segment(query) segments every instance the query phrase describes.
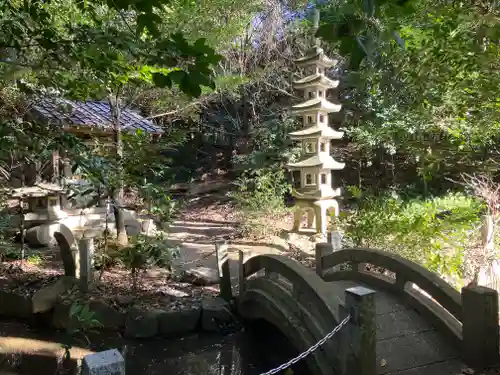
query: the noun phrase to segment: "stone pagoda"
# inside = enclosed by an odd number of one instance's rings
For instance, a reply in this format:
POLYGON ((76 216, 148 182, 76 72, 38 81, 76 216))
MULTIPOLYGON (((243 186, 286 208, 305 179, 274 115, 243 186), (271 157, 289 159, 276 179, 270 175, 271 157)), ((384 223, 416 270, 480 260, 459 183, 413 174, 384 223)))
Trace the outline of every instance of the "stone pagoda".
MULTIPOLYGON (((336 197, 340 196, 340 188, 333 189, 332 170, 342 170, 345 164, 336 161, 330 154, 332 140, 343 138, 343 133, 335 130, 329 126, 328 114, 341 111, 341 104, 331 102, 326 99, 328 90, 337 88, 339 81, 330 79, 325 76, 325 70, 334 67, 338 61, 327 57, 319 45, 319 40, 316 38, 314 47, 307 52, 305 56, 294 60, 296 66, 304 72, 305 77, 292 83, 294 88, 303 92, 303 102, 292 107, 292 114, 298 117, 303 126, 301 130, 288 134, 292 140, 301 142, 302 150, 300 158, 298 162, 288 164, 287 167, 291 172, 300 171, 300 187, 296 188, 293 193, 296 203, 293 230, 298 231, 300 227, 301 216, 304 211, 308 211, 307 228, 314 229, 318 233, 326 233, 327 227, 327 213, 333 208, 337 217, 339 209, 336 197)), ((315 12, 315 30, 319 22, 319 11, 315 12)))

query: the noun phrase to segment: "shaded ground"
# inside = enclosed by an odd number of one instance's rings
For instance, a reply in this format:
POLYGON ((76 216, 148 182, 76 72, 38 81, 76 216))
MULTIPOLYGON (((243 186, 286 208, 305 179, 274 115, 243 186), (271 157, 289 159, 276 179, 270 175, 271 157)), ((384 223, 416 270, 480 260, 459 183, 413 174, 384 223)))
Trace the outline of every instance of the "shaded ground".
MULTIPOLYGON (((237 272, 238 250, 243 250, 246 254, 277 253, 290 252, 283 245, 264 240, 257 242, 238 237, 238 224, 236 211, 228 198, 224 196, 211 195, 192 200, 176 221, 170 226, 169 242, 180 247, 180 257, 174 260, 174 273, 179 274, 186 270, 200 266, 216 269, 215 242, 226 240, 230 242, 229 259, 233 284, 237 286, 237 272)), ((131 278, 128 270, 118 267, 103 272, 101 281, 91 293, 94 297, 98 297, 116 306, 131 303, 166 309, 197 303, 205 296, 212 296, 218 294, 218 286, 195 286, 189 283, 178 282, 178 278, 172 279, 171 274, 165 270, 158 268, 149 269, 141 275, 137 293, 131 290, 131 278)), ((0 288, 20 290, 29 295, 62 274, 64 274, 58 248, 44 248, 36 251, 42 256, 37 258, 37 263, 24 262, 21 268, 20 262, 0 262, 0 288)), ((288 227, 286 221, 283 226, 288 227)))

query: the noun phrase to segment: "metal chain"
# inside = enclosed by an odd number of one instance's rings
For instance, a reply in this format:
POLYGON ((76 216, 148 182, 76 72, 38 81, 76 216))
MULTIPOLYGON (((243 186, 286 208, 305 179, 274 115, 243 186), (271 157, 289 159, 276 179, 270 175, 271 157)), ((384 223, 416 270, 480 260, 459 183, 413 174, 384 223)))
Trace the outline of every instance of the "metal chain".
POLYGON ((181 267, 184 266, 191 264, 194 264, 200 262, 216 253, 216 250, 213 251, 198 258, 194 260, 184 262, 180 262, 177 264, 176 265, 181 267))
POLYGON ((261 374, 259 375, 273 375, 278 373, 286 369, 295 364, 301 360, 305 358, 317 350, 321 346, 327 342, 330 339, 337 333, 347 324, 351 317, 349 314, 348 316, 341 321, 333 330, 311 347, 296 357, 278 367, 261 374))

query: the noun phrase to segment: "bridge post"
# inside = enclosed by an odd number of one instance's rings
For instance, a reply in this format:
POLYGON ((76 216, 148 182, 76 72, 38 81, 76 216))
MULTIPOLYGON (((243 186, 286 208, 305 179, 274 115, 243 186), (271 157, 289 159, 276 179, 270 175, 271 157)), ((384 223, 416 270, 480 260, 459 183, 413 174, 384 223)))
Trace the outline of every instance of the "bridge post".
POLYGON ((343 375, 377 375, 376 348, 376 332, 375 291, 367 288, 358 286, 345 290, 345 307, 348 313, 351 317, 346 327, 346 338, 345 342, 347 346, 346 351, 345 373, 343 375))
POLYGON ((315 264, 316 262, 315 268, 316 274, 322 278, 323 278, 323 256, 329 254, 333 252, 333 248, 331 244, 329 243, 317 243, 315 246, 315 264))
POLYGON ((342 247, 342 238, 343 236, 341 231, 337 230, 333 231, 331 231, 327 232, 327 242, 332 245, 333 252, 341 249, 342 247))
POLYGON ((244 253, 242 250, 238 250, 239 255, 238 266, 238 279, 239 293, 241 297, 241 295, 245 289, 245 284, 244 263, 244 253))
POLYGON ((228 245, 226 241, 216 242, 215 246, 216 248, 216 257, 218 270, 220 289, 220 295, 225 301, 230 302, 232 298, 231 278, 230 273, 228 253, 228 245))
POLYGON ((87 292, 89 289, 89 285, 94 282, 94 257, 95 247, 94 238, 83 238, 78 240, 79 258, 79 264, 80 290, 83 292, 87 292))
POLYGON ((463 358, 467 365, 474 369, 480 370, 500 364, 499 345, 499 316, 498 293, 496 290, 482 286, 474 285, 462 288, 462 318, 463 358))

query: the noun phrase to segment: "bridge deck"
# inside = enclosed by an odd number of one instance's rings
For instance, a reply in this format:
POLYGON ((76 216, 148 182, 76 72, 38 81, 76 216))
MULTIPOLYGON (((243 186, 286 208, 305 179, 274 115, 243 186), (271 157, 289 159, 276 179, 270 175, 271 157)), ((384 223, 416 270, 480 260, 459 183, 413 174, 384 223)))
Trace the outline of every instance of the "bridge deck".
MULTIPOLYGON (((376 303, 377 321, 377 340, 378 374, 395 375, 459 375, 465 367, 460 358, 460 353, 443 334, 439 332, 425 319, 414 310, 401 303, 394 297, 382 291, 377 290, 376 303)), ((340 282, 332 282, 332 291, 336 291, 337 296, 343 296, 342 290, 358 285, 354 282, 342 281, 340 282)))

